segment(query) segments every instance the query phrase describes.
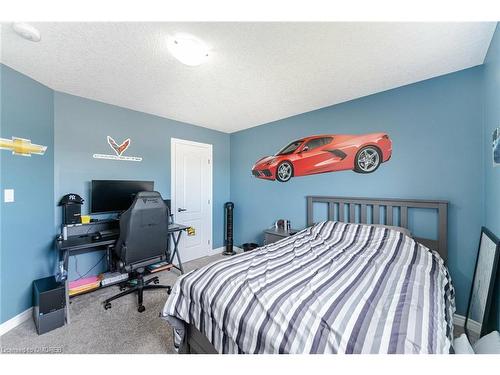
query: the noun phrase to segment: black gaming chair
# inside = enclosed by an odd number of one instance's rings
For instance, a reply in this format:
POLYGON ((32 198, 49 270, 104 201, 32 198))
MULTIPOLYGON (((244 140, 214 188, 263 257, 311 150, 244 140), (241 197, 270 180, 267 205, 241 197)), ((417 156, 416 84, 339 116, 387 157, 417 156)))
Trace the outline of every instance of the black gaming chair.
MULTIPOLYGON (((104 301, 105 310, 111 308, 111 301, 132 293, 138 292, 138 311, 142 312, 146 309, 143 305, 143 290, 164 288, 170 294, 171 286, 157 285, 159 281, 158 277, 154 277, 148 280, 144 280, 145 267, 167 259, 169 241, 168 236, 168 209, 159 192, 138 192, 130 208, 121 215, 120 222, 120 236, 114 248, 114 255, 118 271, 130 273, 137 280, 137 284, 129 289, 114 296, 104 301)), ((126 289, 123 284, 121 290, 126 289)))

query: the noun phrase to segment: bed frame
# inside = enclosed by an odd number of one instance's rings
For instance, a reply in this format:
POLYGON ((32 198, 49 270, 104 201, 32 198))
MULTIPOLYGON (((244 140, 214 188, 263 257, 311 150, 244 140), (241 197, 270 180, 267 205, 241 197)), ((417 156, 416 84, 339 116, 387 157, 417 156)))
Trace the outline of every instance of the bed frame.
MULTIPOLYGON (((437 210, 438 220, 438 239, 415 237, 415 240, 438 252, 446 263, 447 257, 447 214, 448 202, 440 200, 411 200, 344 197, 320 196, 307 196, 307 227, 312 226, 314 222, 314 205, 323 203, 327 205, 327 214, 328 220, 333 220, 352 223, 378 224, 402 227, 410 230, 408 220, 408 212, 411 208, 437 210), (393 212, 397 212, 396 217, 393 212)), ((186 331, 185 340, 180 349, 180 353, 193 354, 217 354, 215 348, 205 336, 194 326, 186 323, 186 331)))
POLYGON ((358 198, 354 197, 311 196, 307 196, 307 227, 314 225, 314 204, 321 203, 327 204, 328 210, 328 220, 332 220, 351 223, 378 224, 393 226, 397 226, 408 229, 411 233, 413 228, 409 228, 408 213, 410 209, 427 209, 437 211, 438 218, 437 227, 438 239, 432 239, 414 236, 415 240, 429 248, 437 251, 444 261, 447 262, 447 216, 448 202, 441 200, 414 200, 392 199, 358 198))

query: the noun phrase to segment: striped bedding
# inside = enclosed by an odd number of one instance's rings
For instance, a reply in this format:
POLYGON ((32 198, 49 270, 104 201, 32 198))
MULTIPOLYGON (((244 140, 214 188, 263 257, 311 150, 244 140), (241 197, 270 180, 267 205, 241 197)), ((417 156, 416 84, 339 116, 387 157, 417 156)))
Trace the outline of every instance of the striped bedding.
POLYGON ((226 258, 184 275, 178 279, 164 307, 162 315, 174 328, 174 343, 178 349, 184 338, 184 323, 192 324, 209 339, 219 353, 449 353, 453 336, 454 291, 448 271, 439 255, 400 232, 386 228, 328 221, 317 224, 281 241, 232 257, 226 258))

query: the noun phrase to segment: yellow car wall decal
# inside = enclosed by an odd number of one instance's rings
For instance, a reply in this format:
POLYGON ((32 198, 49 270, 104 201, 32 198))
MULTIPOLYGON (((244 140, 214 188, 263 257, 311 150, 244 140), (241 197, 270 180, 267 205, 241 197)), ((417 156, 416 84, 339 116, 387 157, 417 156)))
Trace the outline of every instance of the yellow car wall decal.
POLYGON ((31 143, 31 140, 16 137, 12 137, 12 139, 0 138, 0 149, 11 150, 13 155, 29 156, 29 158, 32 154, 43 155, 48 147, 46 146, 31 143))

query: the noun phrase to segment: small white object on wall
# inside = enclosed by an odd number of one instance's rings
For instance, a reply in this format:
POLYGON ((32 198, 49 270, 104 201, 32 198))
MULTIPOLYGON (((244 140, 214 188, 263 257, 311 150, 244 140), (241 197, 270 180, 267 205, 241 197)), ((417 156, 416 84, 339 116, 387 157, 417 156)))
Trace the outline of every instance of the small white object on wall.
POLYGON ((4 192, 4 202, 6 203, 10 203, 14 202, 14 189, 5 189, 4 192))

